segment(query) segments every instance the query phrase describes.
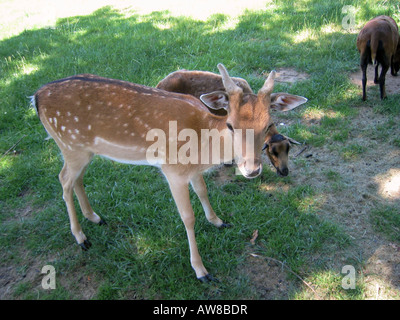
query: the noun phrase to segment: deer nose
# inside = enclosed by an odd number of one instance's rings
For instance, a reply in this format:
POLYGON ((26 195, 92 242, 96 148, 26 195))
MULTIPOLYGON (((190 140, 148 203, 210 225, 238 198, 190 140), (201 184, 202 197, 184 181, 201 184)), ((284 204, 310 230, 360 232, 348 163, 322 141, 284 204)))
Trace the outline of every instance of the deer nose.
POLYGON ((255 169, 252 165, 252 168, 249 170, 246 166, 246 162, 243 162, 240 166, 239 164, 239 169, 243 175, 247 178, 254 178, 260 175, 262 171, 262 166, 261 162, 255 169))
POLYGON ((258 176, 258 174, 259 176, 261 172, 261 168, 259 168, 255 170, 249 174, 248 175, 247 177, 252 178, 254 178, 258 176))
POLYGON ((287 176, 289 174, 289 170, 286 166, 286 168, 280 169, 277 170, 280 175, 283 176, 287 176))

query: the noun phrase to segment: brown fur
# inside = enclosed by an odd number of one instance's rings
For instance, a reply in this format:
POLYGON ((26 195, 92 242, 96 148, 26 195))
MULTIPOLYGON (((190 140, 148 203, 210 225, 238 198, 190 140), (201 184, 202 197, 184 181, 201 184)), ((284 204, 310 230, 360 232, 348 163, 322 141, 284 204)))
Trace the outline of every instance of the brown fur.
POLYGON ((362 81, 363 93, 363 100, 366 101, 366 84, 367 80, 366 75, 367 66, 372 63, 375 67, 375 75, 374 82, 379 83, 381 100, 382 99, 386 98, 385 83, 385 77, 390 65, 392 75, 395 76, 400 68, 400 45, 398 27, 395 21, 390 17, 381 15, 367 22, 360 32, 357 38, 357 47, 360 53, 360 64, 363 75, 362 81), (381 64, 382 68, 381 73, 378 80, 378 65, 381 64))
MULTIPOLYGON (((196 71, 180 70, 170 74, 158 83, 157 88, 173 92, 189 94, 199 98, 201 95, 215 91, 225 91, 221 75, 204 71, 196 71)), ((272 142, 274 136, 279 135, 279 133, 274 125, 272 125, 269 130, 266 137, 264 150, 273 165, 276 169, 278 174, 282 176, 287 176, 289 172, 288 167, 288 153, 291 145, 290 138, 283 136, 283 140, 272 142)), ((232 77, 232 78, 236 84, 243 89, 243 100, 249 99, 248 95, 254 93, 245 79, 232 77)), ((221 115, 225 115, 226 113, 225 109, 216 110, 209 108, 209 111, 214 114, 221 115)))
MULTIPOLYGON (((225 91, 221 75, 204 71, 197 71, 179 70, 170 74, 158 83, 157 88, 172 92, 188 94, 192 95, 198 98, 203 94, 215 91, 225 91)), ((236 85, 243 89, 243 94, 254 93, 245 79, 239 78, 232 77, 232 78, 236 85)), ((226 115, 227 113, 225 109, 215 110, 209 108, 210 112, 217 115, 226 115)))
POLYGON ((266 154, 277 171, 277 174, 283 176, 287 176, 289 172, 288 166, 289 152, 291 145, 289 138, 285 137, 278 132, 274 123, 270 128, 267 134, 265 141, 265 146, 264 146, 266 154))

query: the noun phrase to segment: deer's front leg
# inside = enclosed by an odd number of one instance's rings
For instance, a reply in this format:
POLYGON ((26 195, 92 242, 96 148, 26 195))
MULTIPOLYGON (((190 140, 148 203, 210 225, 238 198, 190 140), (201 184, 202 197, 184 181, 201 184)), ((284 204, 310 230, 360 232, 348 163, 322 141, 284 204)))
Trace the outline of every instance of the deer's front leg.
POLYGON ((167 177, 172 195, 174 199, 180 215, 186 229, 190 251, 190 257, 191 265, 195 272, 198 279, 204 282, 206 282, 213 279, 204 266, 198 250, 194 229, 195 219, 194 213, 190 202, 188 182, 185 178, 180 177, 176 174, 165 172, 167 170, 163 170, 166 177, 167 177))
POLYGON ((191 180, 191 183, 193 188, 200 200, 206 216, 207 220, 215 226, 219 228, 228 227, 231 225, 222 221, 215 213, 209 201, 207 189, 204 179, 201 173, 197 173, 191 180))

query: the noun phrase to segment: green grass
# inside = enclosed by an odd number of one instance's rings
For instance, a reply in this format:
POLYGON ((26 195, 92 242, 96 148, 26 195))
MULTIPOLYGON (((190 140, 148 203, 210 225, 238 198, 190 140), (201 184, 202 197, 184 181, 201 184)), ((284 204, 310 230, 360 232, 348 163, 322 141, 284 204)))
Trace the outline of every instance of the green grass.
MULTIPOLYGON (((358 157, 366 150, 360 145, 346 145, 349 134, 349 119, 357 114, 352 105, 361 104, 360 93, 349 81, 347 73, 358 68, 358 54, 354 46, 356 35, 341 29, 342 5, 353 4, 357 9, 357 24, 361 25, 373 15, 393 13, 396 1, 331 1, 273 1, 267 10, 247 11, 235 18, 222 14, 215 14, 205 20, 173 15, 164 11, 148 14, 130 13, 110 7, 104 7, 86 15, 59 18, 53 27, 37 24, 20 31, 18 25, 23 16, 13 22, 0 38, 0 200, 1 266, 13 266, 26 276, 32 264, 38 269, 47 264, 53 264, 57 271, 57 290, 45 291, 40 288, 41 274, 36 275, 15 285, 12 289, 14 299, 83 299, 85 290, 92 289, 96 299, 254 299, 258 297, 242 267, 246 262, 251 235, 255 229, 259 230, 258 244, 250 249, 285 262, 294 272, 311 277, 328 267, 313 260, 316 255, 328 255, 349 245, 351 240, 339 226, 320 217, 318 200, 323 192, 309 185, 295 186, 290 178, 283 180, 266 168, 260 178, 252 180, 236 177, 232 181, 216 182, 214 172, 206 175, 211 203, 219 216, 233 225, 231 229, 217 230, 206 221, 200 203, 192 193, 192 201, 197 218, 196 229, 198 245, 206 267, 221 281, 204 286, 198 282, 190 266, 188 246, 185 231, 163 176, 155 168, 127 166, 96 158, 88 170, 85 181, 87 193, 93 207, 109 224, 101 228, 81 219, 82 227, 94 246, 87 252, 81 252, 70 232, 67 214, 57 176, 62 166, 62 159, 54 142, 46 139, 46 134, 35 113, 29 106, 29 97, 42 85, 53 80, 79 73, 91 73, 153 86, 169 73, 181 68, 217 71, 216 63, 223 62, 232 75, 245 78, 256 92, 263 84, 262 72, 283 67, 289 67, 310 74, 310 79, 290 85, 277 82, 275 91, 287 91, 308 97, 309 103, 286 117, 295 123, 281 132, 317 148, 332 142, 337 143, 346 162, 358 157), (307 125, 298 120, 312 110, 324 113, 321 123, 307 125), (264 185, 282 185, 288 188, 265 191, 264 185)), ((374 100, 374 110, 386 114, 398 114, 400 109, 391 107, 399 96, 392 96, 386 101, 374 100)), ((341 177, 329 170, 325 178, 338 183, 341 177)), ((339 276, 328 276, 329 287, 336 288, 339 276)), ((384 227, 394 216, 390 214, 378 219, 384 227)), ((358 293, 337 296, 342 299, 360 297, 358 293)), ((293 292, 290 297, 301 298, 301 292, 293 292)), ((17 5, 8 0, 7 5, 14 10, 17 5)), ((392 137, 392 145, 399 145, 399 139, 392 137)))
POLYGON ((389 240, 394 241, 400 241, 400 219, 398 207, 391 205, 381 206, 381 207, 377 208, 371 212, 370 217, 372 224, 377 231, 385 235, 389 240))
POLYGON ((366 147, 356 144, 351 144, 342 148, 341 153, 342 157, 346 160, 353 160, 357 159, 360 155, 364 153, 366 149, 366 147))

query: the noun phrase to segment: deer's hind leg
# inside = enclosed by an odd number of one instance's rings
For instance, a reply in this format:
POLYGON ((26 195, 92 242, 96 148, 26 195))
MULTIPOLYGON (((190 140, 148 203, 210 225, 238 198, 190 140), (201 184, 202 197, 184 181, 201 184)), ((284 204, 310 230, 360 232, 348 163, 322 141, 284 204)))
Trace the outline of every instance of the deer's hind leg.
POLYGON ((87 168, 89 164, 89 162, 83 169, 78 177, 75 182, 74 189, 74 190, 79 202, 81 210, 84 216, 90 221, 97 224, 102 225, 107 223, 95 213, 90 204, 86 193, 84 188, 83 181, 83 177, 87 168))
MULTIPOLYGON (((94 154, 81 152, 72 152, 63 153, 64 159, 64 165, 59 175, 59 179, 63 189, 63 198, 66 204, 70 222, 71 231, 79 245, 81 246, 83 250, 87 250, 91 245, 87 238, 83 232, 77 217, 73 197, 73 191, 76 186, 77 195, 83 211, 94 220, 97 220, 89 204, 84 190, 82 181, 85 170, 92 158, 94 154), (86 210, 91 210, 92 214, 88 214, 86 210)), ((100 222, 100 218, 98 222, 100 222)))

